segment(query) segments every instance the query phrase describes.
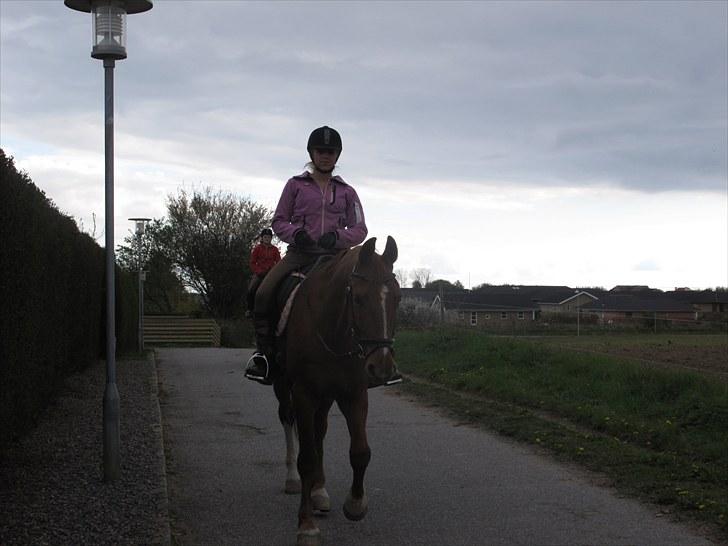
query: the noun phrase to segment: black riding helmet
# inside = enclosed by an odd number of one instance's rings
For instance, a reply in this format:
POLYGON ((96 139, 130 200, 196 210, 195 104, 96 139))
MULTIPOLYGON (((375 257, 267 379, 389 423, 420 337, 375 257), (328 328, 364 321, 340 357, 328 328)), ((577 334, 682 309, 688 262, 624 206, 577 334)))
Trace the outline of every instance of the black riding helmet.
POLYGON ((309 136, 307 147, 309 154, 312 154, 312 150, 318 148, 325 148, 335 150, 340 154, 342 150, 342 143, 340 135, 336 130, 327 126, 316 128, 309 136))

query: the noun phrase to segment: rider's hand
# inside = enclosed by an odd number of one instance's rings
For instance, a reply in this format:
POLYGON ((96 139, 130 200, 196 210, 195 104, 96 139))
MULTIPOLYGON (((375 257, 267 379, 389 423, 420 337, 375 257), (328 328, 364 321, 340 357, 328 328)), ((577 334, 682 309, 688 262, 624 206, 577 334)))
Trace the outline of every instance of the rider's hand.
POLYGON ((300 229, 295 233, 294 237, 294 241, 295 245, 301 247, 305 247, 312 246, 316 244, 315 242, 308 234, 304 229, 300 229))
POLYGON ((318 246, 324 249, 332 249, 335 245, 338 238, 336 232, 327 232, 320 237, 317 242, 318 246))

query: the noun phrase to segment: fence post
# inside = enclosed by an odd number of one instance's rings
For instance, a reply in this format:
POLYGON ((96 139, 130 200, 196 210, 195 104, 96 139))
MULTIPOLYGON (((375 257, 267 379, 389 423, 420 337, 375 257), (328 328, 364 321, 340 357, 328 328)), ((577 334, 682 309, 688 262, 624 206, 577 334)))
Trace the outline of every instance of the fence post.
POLYGON ((444 295, 443 284, 441 283, 439 287, 440 307, 440 325, 444 324, 444 295))

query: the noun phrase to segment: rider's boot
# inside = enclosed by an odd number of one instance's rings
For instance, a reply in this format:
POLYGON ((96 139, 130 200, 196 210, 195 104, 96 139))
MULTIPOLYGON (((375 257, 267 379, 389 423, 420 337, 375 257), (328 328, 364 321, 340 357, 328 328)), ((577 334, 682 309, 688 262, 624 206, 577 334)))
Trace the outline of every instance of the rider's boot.
POLYGON ((247 362, 245 373, 245 377, 263 384, 268 385, 272 385, 272 367, 274 364, 274 359, 273 338, 271 334, 267 315, 255 313, 253 321, 255 329, 257 349, 247 362))

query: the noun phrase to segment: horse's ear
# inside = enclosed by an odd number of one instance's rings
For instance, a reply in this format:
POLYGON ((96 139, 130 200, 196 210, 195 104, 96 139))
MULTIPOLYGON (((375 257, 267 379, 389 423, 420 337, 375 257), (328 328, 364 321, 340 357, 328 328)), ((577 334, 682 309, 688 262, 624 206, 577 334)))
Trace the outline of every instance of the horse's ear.
POLYGON ((388 236, 386 246, 384 252, 382 256, 385 262, 392 266, 397 259, 398 255, 398 251, 396 241, 390 236, 388 236))
POLYGON ((375 252, 375 248, 376 238, 372 237, 365 242, 362 246, 359 254, 358 261, 360 264, 364 265, 368 263, 375 252))

